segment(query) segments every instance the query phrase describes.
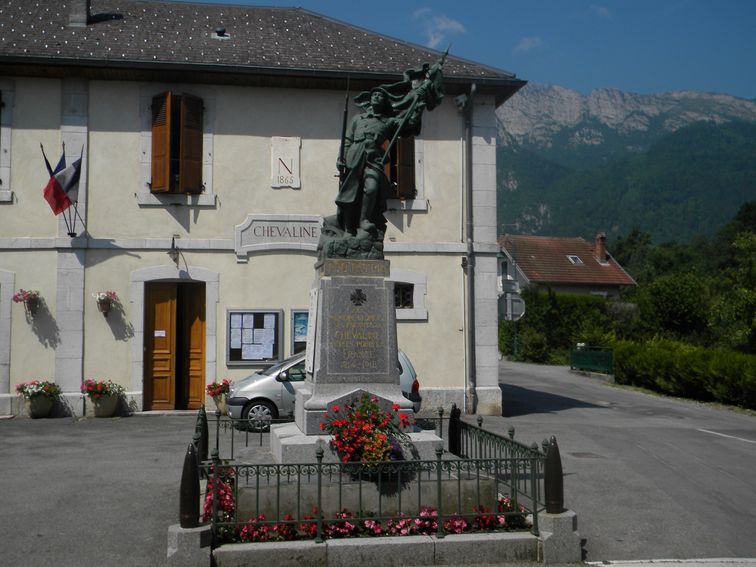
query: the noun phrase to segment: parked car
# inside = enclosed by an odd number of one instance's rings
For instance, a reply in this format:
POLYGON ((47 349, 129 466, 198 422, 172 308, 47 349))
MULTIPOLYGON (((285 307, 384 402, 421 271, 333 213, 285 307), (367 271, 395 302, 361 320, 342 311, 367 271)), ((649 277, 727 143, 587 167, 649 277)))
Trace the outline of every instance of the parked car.
MULTIPOLYGON (((258 428, 261 420, 283 418, 293 418, 296 392, 303 384, 306 377, 305 366, 305 353, 302 352, 271 366, 232 383, 227 398, 227 414, 234 419, 248 420, 253 428, 258 428)), ((400 384, 403 395, 412 402, 415 413, 419 412, 422 400, 419 391, 419 383, 415 369, 404 352, 398 351, 398 358, 401 369, 400 384)))

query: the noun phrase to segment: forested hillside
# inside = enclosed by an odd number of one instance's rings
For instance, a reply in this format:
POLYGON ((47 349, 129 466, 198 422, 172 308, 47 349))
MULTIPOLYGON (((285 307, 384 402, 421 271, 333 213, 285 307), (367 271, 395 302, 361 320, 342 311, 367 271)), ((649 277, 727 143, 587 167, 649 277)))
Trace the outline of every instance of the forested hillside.
POLYGON ((600 90, 588 97, 557 87, 528 87, 500 108, 498 115, 502 126, 497 154, 498 180, 498 219, 507 232, 592 237, 596 230, 605 230, 609 236, 627 235, 634 227, 649 233, 654 242, 687 241, 696 235, 712 235, 737 213, 739 206, 756 195, 756 105, 752 101, 704 93, 672 93, 646 96, 600 90))

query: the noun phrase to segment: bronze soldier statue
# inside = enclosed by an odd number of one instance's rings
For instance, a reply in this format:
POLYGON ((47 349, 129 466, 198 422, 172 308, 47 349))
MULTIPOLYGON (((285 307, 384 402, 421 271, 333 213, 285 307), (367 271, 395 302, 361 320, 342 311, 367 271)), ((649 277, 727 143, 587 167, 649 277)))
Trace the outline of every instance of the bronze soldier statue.
POLYGON ((401 82, 376 87, 355 97, 355 102, 364 110, 354 117, 344 132, 341 149, 337 164, 340 174, 340 184, 336 201, 338 214, 326 218, 319 247, 321 257, 337 257, 379 259, 383 257, 383 239, 386 228, 385 212, 390 183, 383 169, 391 149, 399 137, 417 136, 420 132, 422 112, 426 109, 430 110, 439 104, 443 96, 442 67, 446 57, 446 53, 433 67, 426 64, 419 68, 406 71, 401 82))

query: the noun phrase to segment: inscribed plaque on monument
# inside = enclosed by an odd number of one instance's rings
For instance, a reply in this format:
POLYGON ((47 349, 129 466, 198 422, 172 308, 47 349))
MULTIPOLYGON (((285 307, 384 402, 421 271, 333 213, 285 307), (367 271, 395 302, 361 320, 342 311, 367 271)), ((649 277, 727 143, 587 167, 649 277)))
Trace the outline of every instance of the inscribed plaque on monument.
POLYGON ((326 343, 328 347, 326 373, 331 376, 340 375, 355 377, 389 373, 389 354, 387 328, 388 324, 386 296, 383 286, 366 282, 337 285, 331 292, 330 297, 332 304, 324 316, 326 343))

